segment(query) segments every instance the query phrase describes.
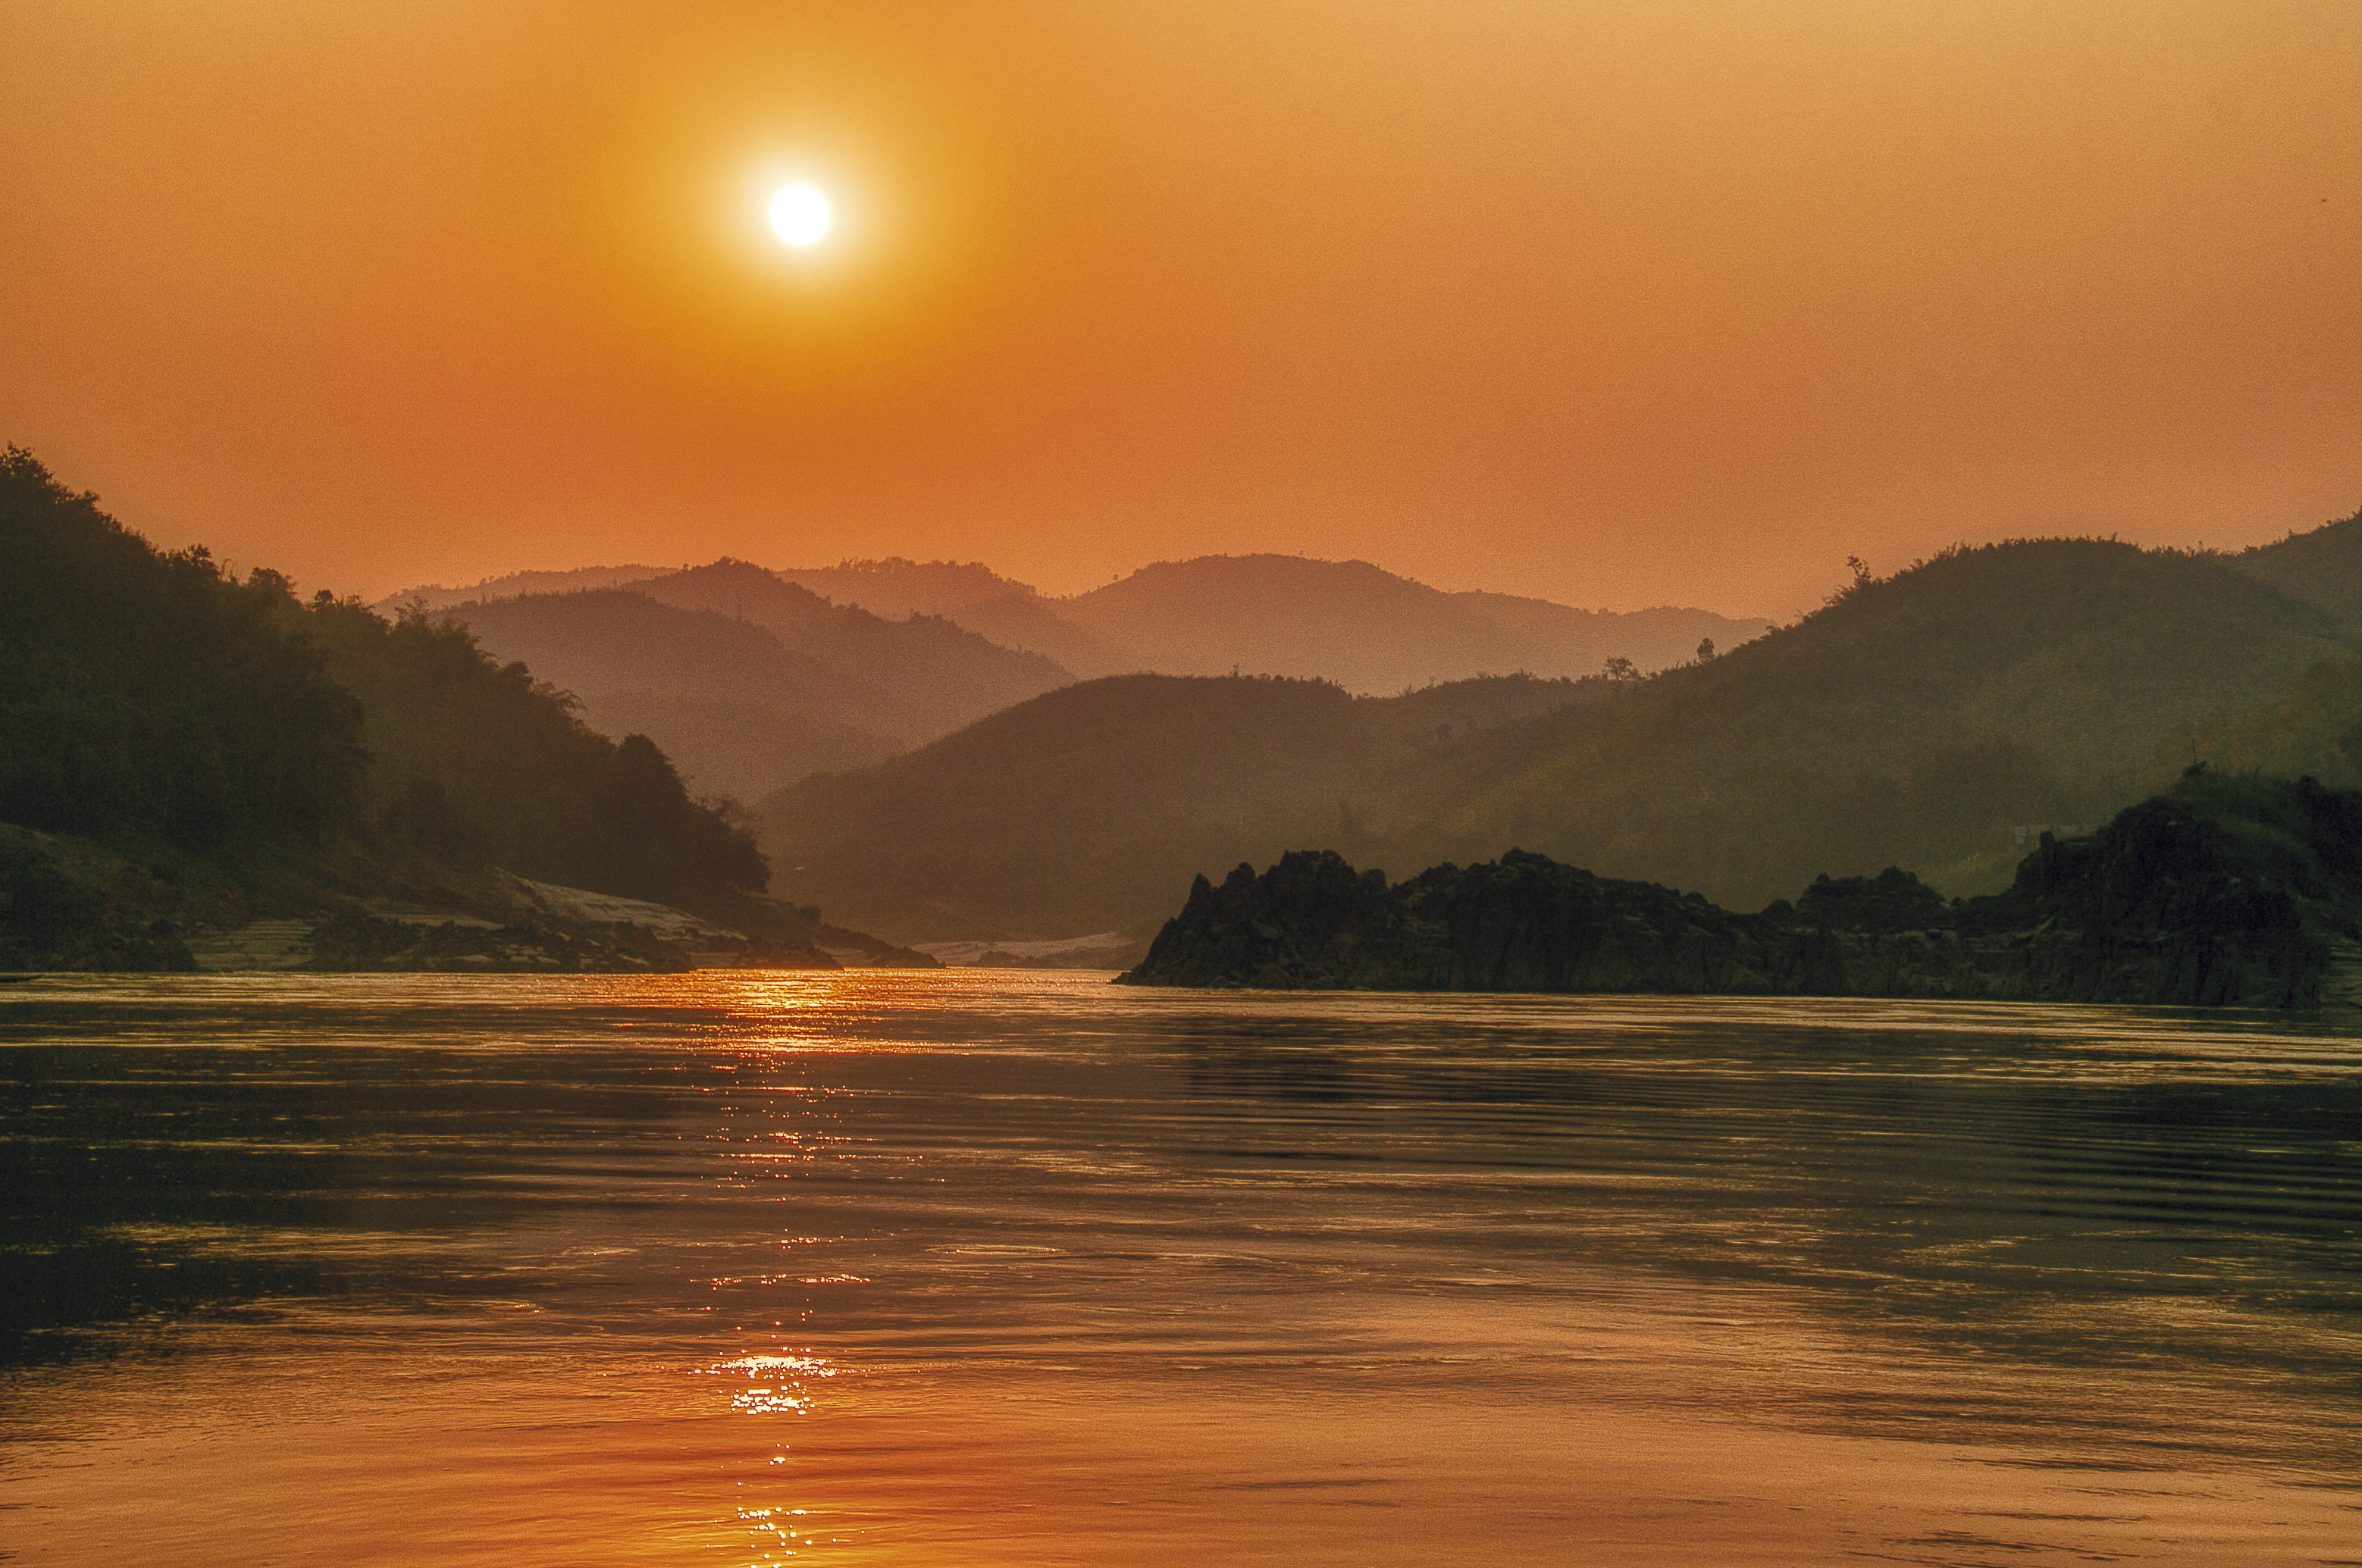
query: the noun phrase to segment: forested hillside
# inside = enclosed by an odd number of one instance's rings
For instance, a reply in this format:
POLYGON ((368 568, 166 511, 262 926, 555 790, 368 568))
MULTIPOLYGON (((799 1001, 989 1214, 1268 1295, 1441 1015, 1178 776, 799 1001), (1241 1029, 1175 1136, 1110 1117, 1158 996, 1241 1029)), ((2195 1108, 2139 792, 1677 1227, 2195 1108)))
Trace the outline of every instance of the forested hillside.
POLYGON ((436 610, 469 602, 622 587, 667 574, 675 569, 628 563, 624 566, 518 571, 462 587, 426 585, 402 591, 371 607, 390 618, 410 609, 436 610))
POLYGON ((2362 613, 2362 509, 2353 515, 2312 530, 2298 532, 2272 545, 2256 547, 2228 558, 2229 564, 2301 601, 2319 606, 2347 621, 2362 613))
POLYGON ((232 864, 259 856, 281 867, 329 855, 468 869, 495 865, 527 877, 636 898, 715 908, 764 888, 767 871, 747 834, 690 799, 665 756, 643 736, 613 741, 589 729, 522 665, 496 662, 462 632, 413 615, 394 622, 324 593, 300 603, 282 577, 263 569, 237 578, 198 549, 160 553, 13 447, 0 465, 0 822, 127 845, 164 845, 232 864))
POLYGON ((1198 868, 1306 843, 1361 845, 1355 803, 1383 767, 1522 718, 1606 696, 1610 683, 1507 678, 1457 683, 1391 699, 1355 698, 1331 683, 1281 679, 1126 676, 1068 686, 998 714, 922 750, 859 772, 807 779, 764 802, 765 842, 785 898, 825 898, 850 921, 890 923, 899 940, 1084 934, 1159 919, 1198 868))
POLYGON ((1523 846, 1609 875, 1670 882, 1738 907, 1762 903, 1821 872, 1848 876, 1902 863, 1960 892, 1998 885, 2020 852, 2010 826, 2093 822, 2160 788, 2202 755, 2221 720, 2285 692, 2307 668, 2347 652, 2334 618, 2235 571, 2219 558, 2090 540, 2046 540, 1955 550, 1886 581, 1861 581, 1807 619, 1713 661, 1665 673, 1611 707, 1542 723, 1479 755, 1441 759, 1422 777, 1389 779, 1381 832, 1449 858, 1523 846))
POLYGON ((281 581, 265 574, 242 581, 228 575, 200 548, 163 554, 98 510, 93 497, 66 491, 29 454, 12 447, 0 456, 0 819, 60 833, 99 834, 132 829, 180 845, 197 845, 244 830, 314 835, 354 820, 366 800, 361 705, 326 674, 322 653, 299 633, 300 617, 281 581))
POLYGON ((2000 894, 1951 901, 1897 867, 1872 878, 1817 878, 1795 898, 1745 915, 1653 883, 1605 878, 1522 850, 1466 868, 1444 864, 1396 884, 1329 851, 1290 853, 1263 873, 1241 864, 1218 887, 1202 876, 1124 984, 1259 988, 1937 998, 2323 1010, 2351 1021, 2362 989, 2362 792, 2193 767, 2168 792, 2128 808, 2091 835, 2039 838, 2000 894))
POLYGON ((1792 892, 1818 874, 1853 875, 1900 863, 1959 893, 1999 887, 2040 825, 2091 823, 2163 787, 2196 759, 2282 765, 2290 726, 2272 716, 2285 704, 2302 706, 2313 752, 2337 755, 2362 720, 2362 681, 2337 619, 2211 557, 2086 540, 2046 540, 1955 550, 1882 582, 1862 579, 1797 625, 1646 680, 1580 682, 1538 714, 1473 725, 1439 718, 1424 745, 1363 747, 1344 740, 1360 711, 1339 691, 1210 681, 1229 694, 1186 720, 1173 712, 1181 686, 1150 681, 1094 682, 1006 716, 881 767, 812 785, 766 806, 767 841, 794 896, 859 901, 866 919, 910 934, 990 916, 994 932, 1059 936, 1167 913, 1192 874, 1314 846, 1396 871, 1527 848, 1605 875, 1669 883, 1744 909, 1792 892))
POLYGON ((713 810, 695 802, 665 754, 645 734, 613 741, 586 726, 557 693, 520 663, 493 660, 464 630, 415 614, 390 623, 358 603, 319 597, 302 608, 298 632, 324 650, 328 675, 360 700, 368 767, 367 812, 359 825, 392 846, 459 864, 494 865, 536 879, 705 910, 725 908, 733 893, 761 891, 768 877, 748 834, 713 810))

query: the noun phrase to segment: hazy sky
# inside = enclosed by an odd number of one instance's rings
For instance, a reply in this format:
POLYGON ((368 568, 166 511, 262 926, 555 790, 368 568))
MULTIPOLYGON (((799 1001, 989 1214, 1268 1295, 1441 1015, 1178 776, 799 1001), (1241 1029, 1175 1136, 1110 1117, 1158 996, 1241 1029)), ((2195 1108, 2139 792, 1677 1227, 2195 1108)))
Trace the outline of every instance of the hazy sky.
POLYGON ((950 2, 0 0, 0 430, 155 538, 367 593, 527 567, 741 557, 787 566, 878 554, 976 558, 1059 592, 1160 558, 1266 549, 1365 558, 1426 580, 1622 607, 1669 602, 1784 614, 1818 601, 1856 552, 1883 573, 1950 541, 2072 529, 2167 543, 2250 544, 2362 505, 2362 4, 1951 0, 950 2), (830 193, 840 222, 827 243, 792 253, 763 226, 768 192, 799 177, 830 193))

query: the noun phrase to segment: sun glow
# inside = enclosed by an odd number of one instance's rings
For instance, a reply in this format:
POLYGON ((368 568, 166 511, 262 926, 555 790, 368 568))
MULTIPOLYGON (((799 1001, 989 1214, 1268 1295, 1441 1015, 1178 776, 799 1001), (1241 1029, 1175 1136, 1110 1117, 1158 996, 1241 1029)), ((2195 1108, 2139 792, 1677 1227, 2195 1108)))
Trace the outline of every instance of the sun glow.
POLYGON ((783 186, 773 195, 767 211, 770 226, 782 241, 796 248, 809 248, 825 237, 833 225, 833 213, 826 195, 814 186, 800 182, 783 186))

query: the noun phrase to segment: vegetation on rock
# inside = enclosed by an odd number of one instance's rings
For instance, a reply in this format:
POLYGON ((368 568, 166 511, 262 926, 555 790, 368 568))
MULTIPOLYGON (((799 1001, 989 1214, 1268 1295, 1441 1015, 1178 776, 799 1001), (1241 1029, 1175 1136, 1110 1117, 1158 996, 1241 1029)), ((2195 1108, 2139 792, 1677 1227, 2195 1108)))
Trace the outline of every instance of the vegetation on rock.
POLYGON ((2128 809, 2088 839, 2043 839, 2002 895, 1950 901, 1896 867, 1872 878, 1817 880, 1799 900, 1746 916, 1655 884, 1606 878, 1522 851, 1474 867, 1439 866, 1396 887, 1329 852, 1293 852, 1260 876, 1242 864, 1218 889, 1201 876, 1126 983, 1271 988, 1932 997, 2300 1008, 2356 1005, 2362 938, 2362 794, 2257 778, 2226 778, 2196 769, 2171 792, 2128 809))

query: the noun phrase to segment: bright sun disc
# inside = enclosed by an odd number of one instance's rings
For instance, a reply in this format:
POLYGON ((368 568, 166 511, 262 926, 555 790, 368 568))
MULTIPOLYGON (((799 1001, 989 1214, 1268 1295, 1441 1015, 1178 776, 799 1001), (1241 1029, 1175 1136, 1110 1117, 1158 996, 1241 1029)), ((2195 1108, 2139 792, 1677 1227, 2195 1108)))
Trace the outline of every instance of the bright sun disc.
POLYGON ((781 240, 793 247, 809 247, 822 238, 831 227, 833 217, 832 207, 823 193, 811 184, 796 183, 783 187, 774 195, 768 209, 769 225, 781 240))

